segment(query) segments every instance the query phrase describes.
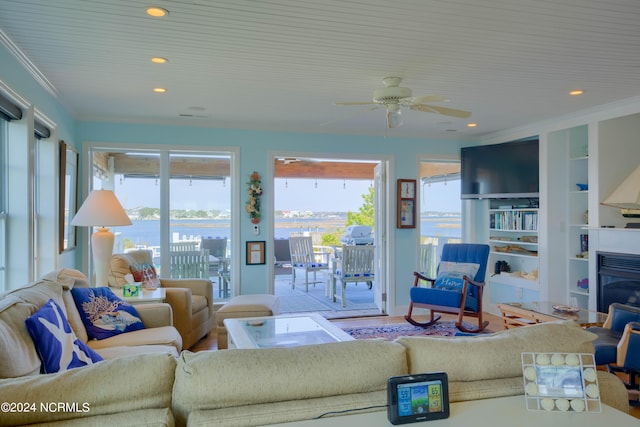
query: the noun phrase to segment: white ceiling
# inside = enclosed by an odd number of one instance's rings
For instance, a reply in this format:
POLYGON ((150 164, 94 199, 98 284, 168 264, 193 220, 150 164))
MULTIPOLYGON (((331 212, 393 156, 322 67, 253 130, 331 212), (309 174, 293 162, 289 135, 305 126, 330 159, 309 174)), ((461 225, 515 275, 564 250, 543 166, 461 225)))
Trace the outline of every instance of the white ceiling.
POLYGON ((18 48, 43 75, 64 105, 79 119, 165 123, 250 129, 393 136, 465 139, 584 110, 640 95, 640 1, 634 0, 186 0, 0 0, 0 39, 18 48), (368 101, 387 75, 404 77, 403 85, 412 89, 414 96, 440 94, 451 100, 436 105, 472 111, 470 119, 458 119, 430 113, 403 111, 404 126, 386 131, 384 110, 365 111, 366 106, 335 106, 339 101, 368 101), (161 6, 171 11, 167 18, 157 19, 145 15, 146 6, 161 6), (162 66, 150 62, 152 56, 167 57, 170 61, 162 66), (568 91, 579 87, 587 92, 581 97, 569 97, 568 91), (154 86, 167 87, 167 93, 161 95, 151 92, 154 86), (470 120, 479 124, 474 130, 465 126, 470 120), (180 117, 184 114, 203 117, 180 117))

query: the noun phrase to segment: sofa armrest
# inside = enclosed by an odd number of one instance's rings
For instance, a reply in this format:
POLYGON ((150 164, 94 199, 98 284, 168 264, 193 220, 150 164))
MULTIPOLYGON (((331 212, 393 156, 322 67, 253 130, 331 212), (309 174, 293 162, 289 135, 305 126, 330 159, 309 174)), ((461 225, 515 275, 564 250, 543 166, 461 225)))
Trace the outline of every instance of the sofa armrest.
POLYGON ((160 281, 162 287, 167 288, 183 288, 190 289, 193 294, 203 296, 213 303, 213 287, 212 282, 208 279, 167 279, 161 278, 160 281))
POLYGON ((146 328, 152 328, 166 326, 173 326, 173 311, 170 305, 166 303, 152 303, 148 304, 140 304, 135 306, 136 310, 138 313, 146 328))

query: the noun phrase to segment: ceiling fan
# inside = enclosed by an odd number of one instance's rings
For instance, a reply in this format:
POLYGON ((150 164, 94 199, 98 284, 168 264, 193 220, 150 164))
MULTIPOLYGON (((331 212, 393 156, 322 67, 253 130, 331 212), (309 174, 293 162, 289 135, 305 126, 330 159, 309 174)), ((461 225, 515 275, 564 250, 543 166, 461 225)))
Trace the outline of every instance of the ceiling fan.
POLYGON ((412 97, 412 93, 411 89, 399 86, 402 80, 400 77, 387 77, 383 79, 385 87, 377 89, 373 92, 373 100, 368 102, 337 102, 336 105, 352 106, 353 105, 377 105, 367 110, 372 110, 384 107, 387 113, 387 128, 393 128, 402 125, 401 114, 401 107, 417 111, 428 112, 461 118, 466 118, 470 116, 472 112, 427 104, 425 102, 440 102, 448 100, 444 97, 439 95, 429 95, 417 97, 412 97))

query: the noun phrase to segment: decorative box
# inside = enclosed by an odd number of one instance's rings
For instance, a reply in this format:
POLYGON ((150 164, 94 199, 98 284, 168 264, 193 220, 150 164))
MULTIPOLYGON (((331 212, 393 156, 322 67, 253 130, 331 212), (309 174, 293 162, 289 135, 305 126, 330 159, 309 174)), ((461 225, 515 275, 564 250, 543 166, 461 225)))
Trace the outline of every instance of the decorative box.
POLYGON ((122 289, 123 291, 123 297, 136 297, 139 295, 140 289, 140 283, 134 283, 132 284, 125 284, 122 289))

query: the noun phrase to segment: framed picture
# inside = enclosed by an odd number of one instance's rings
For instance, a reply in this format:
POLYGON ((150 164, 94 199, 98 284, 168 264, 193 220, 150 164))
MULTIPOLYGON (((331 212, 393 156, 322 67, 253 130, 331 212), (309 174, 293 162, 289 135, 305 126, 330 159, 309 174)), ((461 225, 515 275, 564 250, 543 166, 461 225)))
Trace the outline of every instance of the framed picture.
POLYGON ((265 264, 265 241, 246 241, 246 265, 258 265, 265 264))
POLYGON ((60 161, 59 168, 60 172, 59 181, 59 253, 75 248, 76 244, 76 228, 70 225, 70 221, 76 213, 77 207, 78 162, 78 153, 70 146, 63 141, 60 141, 60 161))
POLYGON ((397 228, 416 228, 416 180, 412 179, 397 179, 397 228))

